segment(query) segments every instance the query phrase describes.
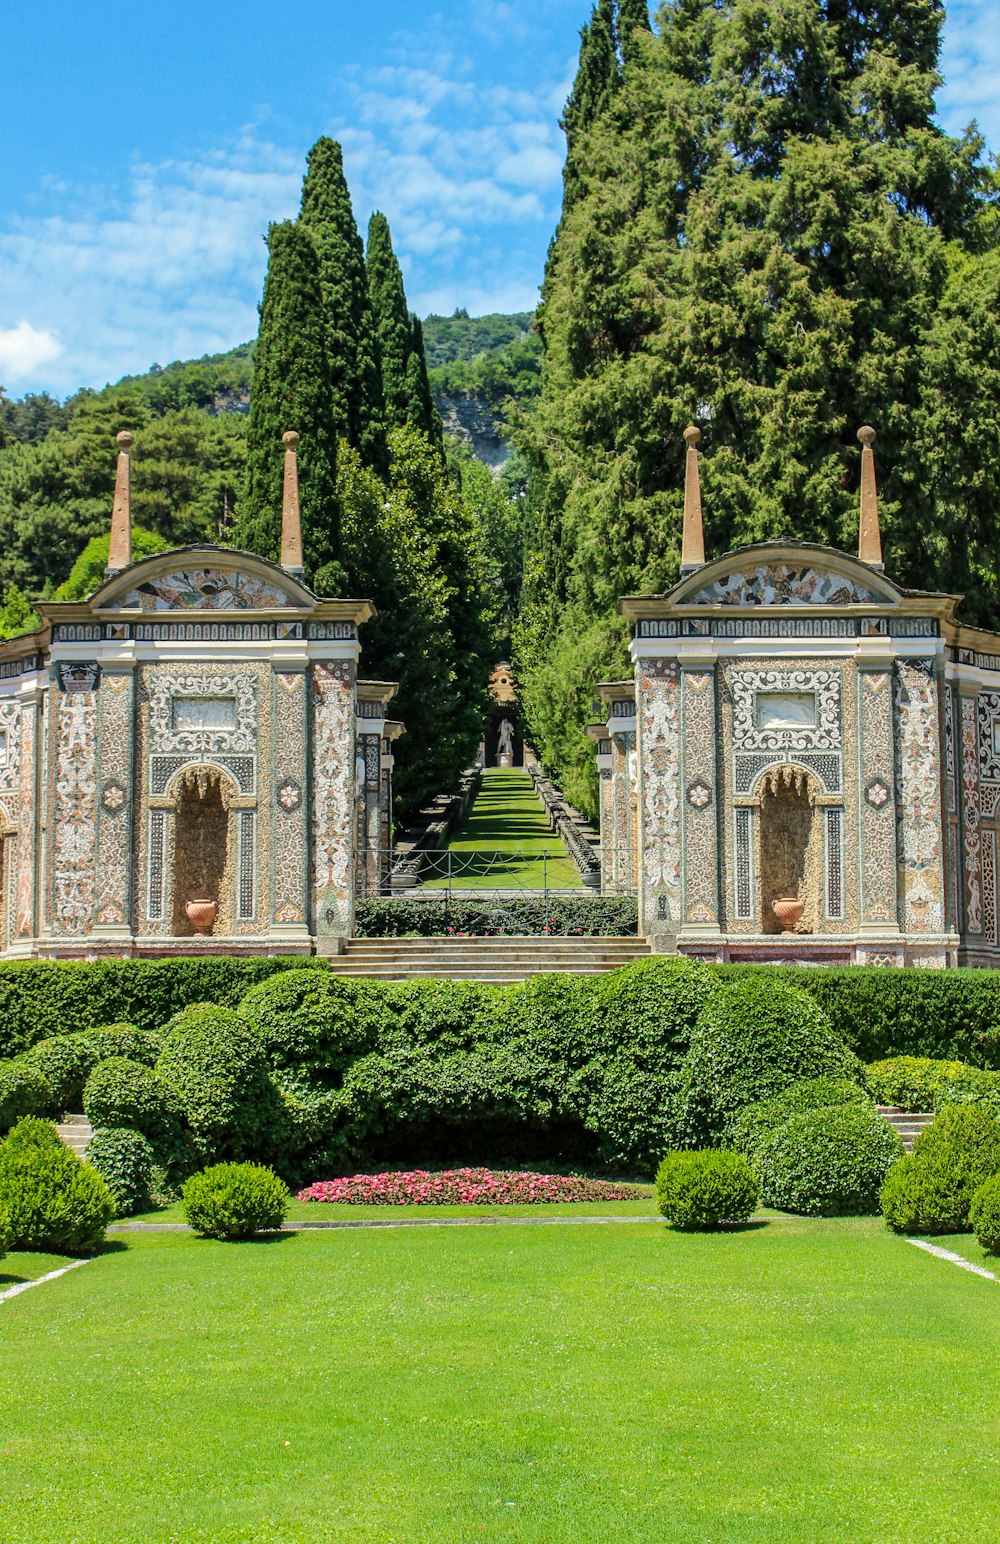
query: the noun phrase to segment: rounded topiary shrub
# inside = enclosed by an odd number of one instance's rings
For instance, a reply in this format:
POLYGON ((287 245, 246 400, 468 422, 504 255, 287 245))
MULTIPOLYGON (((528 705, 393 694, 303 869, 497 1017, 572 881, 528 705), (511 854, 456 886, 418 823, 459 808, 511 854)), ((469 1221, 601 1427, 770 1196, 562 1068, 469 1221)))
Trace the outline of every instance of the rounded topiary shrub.
POLYGON ((0 1216, 4 1216, 11 1248, 51 1253, 74 1254, 90 1252, 99 1243, 114 1212, 113 1202, 101 1175, 83 1163, 60 1142, 55 1146, 33 1142, 13 1142, 9 1139, 0 1145, 0 1216))
POLYGON ((32 1117, 23 1117, 12 1128, 5 1139, 4 1150, 9 1153, 30 1148, 39 1148, 62 1149, 64 1146, 53 1122, 47 1119, 32 1117))
POLYGON ((125 1020, 103 1025, 87 1034, 95 1047, 98 1060, 114 1057, 123 1057, 150 1067, 155 1065, 161 1046, 161 1038, 159 1034, 139 1028, 125 1020))
POLYGON ((870 1215, 878 1212, 880 1192, 887 1175, 902 1153, 902 1143, 893 1129, 875 1111, 852 1105, 840 1105, 795 1114, 755 1148, 753 1162, 759 1176, 764 1203, 778 1209, 814 1216, 870 1215))
POLYGON ((149 1138, 163 1137, 170 1129, 173 1110, 170 1091, 151 1068, 123 1057, 112 1057, 98 1063, 88 1078, 84 1091, 84 1111, 94 1128, 127 1128, 141 1132, 149 1138))
POLYGON ((301 1069, 338 1079, 355 1058, 373 1049, 387 1013, 385 988, 379 983, 349 981, 315 969, 303 968, 286 971, 254 987, 241 1001, 238 1013, 258 1033, 269 1063, 276 1068, 301 1069))
MULTIPOLYGON (((388 1051, 427 1046, 438 1056, 470 1050, 499 1033, 506 1039, 510 1016, 502 1009, 509 999, 505 989, 473 981, 418 978, 390 986, 386 999, 387 1012, 378 1037, 380 1048, 388 1051)), ((547 1021, 556 1034, 561 1034, 563 1003, 557 994, 547 1021)))
POLYGON ((950 1105, 939 1113, 930 1127, 918 1139, 913 1153, 899 1162, 888 1175, 881 1194, 881 1209, 889 1226, 900 1232, 935 1233, 966 1231, 973 1194, 986 1181, 1000 1172, 1000 1125, 987 1110, 971 1105, 950 1105))
POLYGON ((752 1158, 757 1147, 793 1116, 811 1110, 851 1105, 874 1112, 873 1100, 859 1085, 846 1079, 826 1077, 804 1080, 794 1084, 772 1099, 745 1106, 733 1125, 732 1140, 736 1150, 752 1158))
POLYGON ((984 1182, 975 1192, 970 1205, 969 1222, 981 1246, 992 1254, 1000 1253, 1000 1174, 984 1182))
POLYGON ((995 1119, 1000 1120, 1000 1073, 965 1066, 958 1075, 944 1083, 939 1090, 934 1107, 936 1111, 942 1111, 952 1105, 975 1105, 988 1113, 995 1119))
POLYGON ((53 1103, 53 1089, 40 1067, 32 1062, 29 1056, 25 1056, 0 1062, 0 1131, 8 1129, 22 1116, 49 1113, 53 1103))
POLYGON ((681 1139, 688 1145, 712 1145, 729 1140, 739 1114, 747 1105, 774 1097, 795 1082, 822 1077, 841 1078, 864 1085, 863 1065, 835 1034, 826 1015, 807 993, 783 980, 778 973, 760 971, 727 980, 708 999, 698 1019, 683 1068, 679 1119, 681 1139))
POLYGON ((175 1016, 156 1065, 156 1076, 170 1090, 203 1160, 254 1156, 266 1147, 281 1113, 280 1102, 268 1076, 261 1035, 234 1009, 198 1007, 175 1016))
POLYGON ((99 1059, 98 1047, 92 1035, 85 1031, 39 1040, 24 1057, 38 1068, 51 1086, 53 1102, 53 1113, 82 1110, 83 1090, 88 1077, 99 1059))
POLYGON ((112 1197, 117 1217, 126 1217, 149 1207, 155 1155, 153 1147, 141 1132, 126 1128, 97 1129, 87 1145, 86 1160, 102 1177, 112 1197))
POLYGON ((656 1178, 657 1205, 662 1215, 676 1227, 684 1229, 709 1229, 728 1223, 742 1223, 751 1217, 759 1202, 758 1182, 745 1158, 737 1153, 715 1149, 698 1151, 677 1151, 668 1153, 661 1162, 656 1178))
POLYGON ((702 1009, 718 989, 718 978, 706 965, 679 957, 641 960, 594 978, 589 990, 594 1042, 607 1052, 627 1055, 636 1065, 666 1075, 674 1074, 683 1060, 702 1009))
POLYGON ((911 1111, 933 1111, 943 1090, 970 1070, 961 1062, 921 1057, 899 1056, 872 1063, 865 1069, 870 1090, 878 1103, 911 1111))
POLYGON ((288 1197, 286 1188, 276 1174, 264 1166, 248 1163, 222 1163, 206 1169, 190 1177, 182 1189, 183 1212, 190 1226, 203 1236, 221 1239, 246 1239, 261 1231, 278 1229, 284 1220, 288 1197))

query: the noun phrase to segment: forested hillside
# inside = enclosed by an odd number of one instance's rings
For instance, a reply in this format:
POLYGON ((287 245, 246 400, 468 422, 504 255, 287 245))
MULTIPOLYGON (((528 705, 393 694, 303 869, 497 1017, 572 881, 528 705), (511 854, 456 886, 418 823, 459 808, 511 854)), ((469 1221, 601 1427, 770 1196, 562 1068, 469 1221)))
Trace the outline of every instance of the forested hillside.
POLYGON ((580 729, 592 711, 593 682, 627 669, 626 634, 614 611, 620 594, 668 588, 678 574, 685 424, 703 428, 703 491, 708 552, 782 534, 857 550, 858 425, 875 425, 887 567, 902 584, 965 592, 968 618, 1000 625, 1000 231, 996 174, 976 131, 951 139, 933 121, 943 9, 935 0, 797 0, 773 9, 753 0, 666 0, 652 31, 644 0, 599 0, 583 33, 578 75, 564 115, 567 146, 562 217, 549 256, 538 323, 543 344, 541 395, 518 434, 535 470, 537 531, 517 635, 517 663, 536 746, 576 802, 594 809, 593 754, 580 729))

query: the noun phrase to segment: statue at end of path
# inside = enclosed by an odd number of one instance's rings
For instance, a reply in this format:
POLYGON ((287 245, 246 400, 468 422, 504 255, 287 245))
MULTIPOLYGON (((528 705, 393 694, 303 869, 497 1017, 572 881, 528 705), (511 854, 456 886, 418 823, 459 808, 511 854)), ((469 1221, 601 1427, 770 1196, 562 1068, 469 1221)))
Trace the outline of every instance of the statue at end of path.
POLYGON ((513 758, 513 737, 514 733, 513 726, 510 720, 506 718, 501 722, 498 740, 497 753, 497 760, 499 765, 511 765, 513 758))

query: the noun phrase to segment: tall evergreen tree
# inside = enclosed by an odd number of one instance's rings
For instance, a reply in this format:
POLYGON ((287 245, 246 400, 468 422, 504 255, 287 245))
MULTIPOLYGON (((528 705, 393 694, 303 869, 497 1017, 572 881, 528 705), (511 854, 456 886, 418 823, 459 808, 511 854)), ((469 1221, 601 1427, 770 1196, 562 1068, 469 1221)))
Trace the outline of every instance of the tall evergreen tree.
POLYGON ((309 153, 308 168, 303 184, 299 222, 306 228, 316 248, 326 323, 334 418, 337 433, 358 449, 365 463, 384 473, 387 468, 383 394, 378 362, 374 320, 368 288, 363 244, 356 224, 344 172, 341 146, 329 137, 320 138, 309 153))
POLYGON ((366 259, 369 292, 375 320, 388 429, 402 429, 408 421, 409 396, 407 381, 407 367, 412 345, 410 319, 400 266, 394 252, 389 224, 384 214, 375 211, 369 223, 366 259))
POLYGON ((299 462, 304 556, 307 576, 321 588, 336 587, 341 550, 336 483, 336 430, 317 250, 305 228, 290 221, 271 225, 268 234, 269 261, 260 310, 260 324, 252 374, 245 483, 240 503, 235 537, 237 545, 276 561, 280 553, 283 466, 282 433, 292 428, 301 435, 299 462))
MULTIPOLYGON (((523 439, 544 487, 537 512, 538 548, 525 582, 535 598, 520 627, 519 677, 540 752, 558 766, 570 796, 593 805, 592 758, 583 739, 540 724, 553 702, 584 713, 591 693, 577 688, 579 668, 624 669, 628 659, 614 604, 622 593, 666 587, 677 574, 685 423, 696 417, 704 427, 703 485, 709 551, 785 534, 851 548, 857 540, 857 424, 868 420, 878 427, 883 520, 890 570, 900 582, 927 586, 929 549, 941 557, 934 581, 961 590, 996 559, 996 543, 981 522, 963 528, 962 472, 928 475, 929 425, 942 420, 934 380, 946 379, 963 400, 985 404, 968 314, 976 310, 986 331, 991 282, 969 282, 984 266, 983 244, 997 246, 996 224, 981 213, 995 197, 976 132, 948 138, 933 121, 942 7, 933 0, 784 0, 779 9, 754 0, 668 0, 658 11, 659 34, 628 57, 621 89, 590 91, 595 55, 592 17, 567 118, 567 194, 542 293, 543 390, 523 439)), ((995 586, 972 597, 967 609, 982 621, 1000 622, 995 586)), ((988 476, 1000 504, 1000 457, 993 457, 988 476)), ((618 27, 623 43, 633 6, 619 6, 618 27)))
POLYGON ((416 315, 411 315, 411 342, 409 358, 407 364, 407 418, 410 425, 423 430, 443 455, 443 427, 431 390, 425 352, 422 323, 416 315))
POLYGON ((652 33, 647 0, 618 0, 618 9, 616 29, 623 67, 626 72, 632 64, 641 58, 642 44, 638 32, 652 33))

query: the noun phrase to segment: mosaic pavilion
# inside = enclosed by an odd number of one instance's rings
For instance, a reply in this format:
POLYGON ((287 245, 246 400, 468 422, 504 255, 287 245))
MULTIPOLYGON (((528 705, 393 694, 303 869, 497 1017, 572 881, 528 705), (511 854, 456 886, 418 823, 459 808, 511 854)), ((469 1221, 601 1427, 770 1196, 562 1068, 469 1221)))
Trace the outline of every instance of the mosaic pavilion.
POLYGON ((859 555, 789 541, 761 544, 705 561, 696 429, 689 429, 681 581, 666 595, 626 597, 618 608, 631 624, 634 679, 599 688, 606 717, 589 729, 599 755, 604 892, 639 891, 640 930, 658 950, 717 960, 790 960, 813 963, 944 966, 1000 964, 997 869, 1000 816, 1000 636, 964 626, 957 618, 960 597, 902 590, 883 570, 871 431, 860 430, 863 449, 859 555))
POLYGON ((303 583, 295 434, 286 435, 281 566, 217 545, 187 547, 131 562, 129 434, 122 433, 119 450, 108 574, 102 586, 85 602, 39 604, 43 626, 35 633, 0 644, 0 941, 7 956, 80 957, 222 950, 227 952, 336 953, 352 932, 355 890, 376 888, 389 841, 393 748, 403 726, 386 717, 394 685, 358 679, 359 626, 375 613, 367 600, 319 599, 303 583))

